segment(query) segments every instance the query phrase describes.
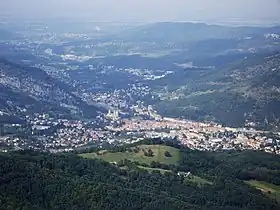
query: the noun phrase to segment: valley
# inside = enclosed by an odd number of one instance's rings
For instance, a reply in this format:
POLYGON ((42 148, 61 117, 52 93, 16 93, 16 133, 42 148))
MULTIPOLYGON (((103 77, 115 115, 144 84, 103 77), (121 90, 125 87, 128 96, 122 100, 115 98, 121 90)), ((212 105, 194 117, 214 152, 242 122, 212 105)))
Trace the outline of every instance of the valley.
POLYGON ((198 210, 280 210, 280 36, 279 1, 202 1, 174 0, 170 1, 84 0, 77 1, 63 0, 37 1, 33 0, 17 1, 10 0, 0 2, 0 210, 198 210))
POLYGON ((1 128, 1 151, 24 149, 31 149, 55 152, 78 150, 84 148, 96 147, 106 149, 112 146, 132 143, 147 139, 161 139, 165 141, 175 140, 187 147, 197 150, 217 151, 222 150, 259 150, 278 154, 280 141, 279 130, 279 83, 280 59, 278 51, 280 40, 277 35, 280 31, 279 27, 262 28, 258 27, 232 27, 191 23, 174 23, 168 22, 143 25, 117 25, 106 23, 87 23, 94 28, 91 32, 74 24, 72 30, 63 27, 59 30, 49 23, 40 23, 33 26, 40 31, 34 29, 31 23, 24 28, 14 23, 4 25, 3 30, 13 34, 8 42, 4 36, 0 42, 1 54, 1 110, 0 114, 1 128), (157 32, 171 30, 163 36, 157 32))

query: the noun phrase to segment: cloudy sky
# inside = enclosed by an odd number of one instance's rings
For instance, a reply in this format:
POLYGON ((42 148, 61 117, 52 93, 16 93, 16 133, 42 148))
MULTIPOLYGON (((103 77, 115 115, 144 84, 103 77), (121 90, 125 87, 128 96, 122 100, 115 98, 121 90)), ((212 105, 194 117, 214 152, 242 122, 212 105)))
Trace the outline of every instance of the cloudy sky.
POLYGON ((267 20, 280 21, 280 0, 0 0, 0 13, 9 14, 13 16, 22 18, 27 17, 39 18, 52 17, 84 17, 94 21, 175 21, 183 21, 200 20, 204 21, 211 20, 220 20, 239 19, 251 21, 260 21, 267 20))

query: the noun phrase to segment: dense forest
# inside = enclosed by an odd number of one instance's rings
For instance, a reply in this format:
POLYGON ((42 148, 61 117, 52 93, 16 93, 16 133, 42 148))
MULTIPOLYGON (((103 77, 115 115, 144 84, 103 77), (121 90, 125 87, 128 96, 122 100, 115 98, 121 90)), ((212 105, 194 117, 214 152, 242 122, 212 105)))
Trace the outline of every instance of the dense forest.
MULTIPOLYGON (((175 173, 161 173, 157 171, 132 170, 99 160, 84 159, 75 154, 53 154, 30 151, 20 151, 0 154, 0 209, 87 209, 192 209, 221 209, 225 210, 280 209, 279 201, 248 185, 243 181, 254 179, 280 185, 280 156, 251 151, 241 152, 201 152, 180 148, 180 160, 173 170, 178 171, 190 171, 209 180, 212 184, 199 186, 194 183, 186 181, 183 176, 179 176, 175 173)), ((125 164, 132 164, 129 160, 125 164)))
POLYGON ((154 82, 150 85, 154 93, 158 96, 158 100, 150 101, 148 103, 154 103, 159 113, 164 116, 179 117, 183 117, 197 121, 214 121, 221 124, 236 127, 243 127, 248 122, 255 122, 257 129, 278 129, 280 112, 278 108, 280 104, 279 86, 280 70, 279 66, 280 60, 280 53, 269 55, 258 55, 243 58, 219 68, 211 69, 188 69, 175 74, 172 74, 154 82))

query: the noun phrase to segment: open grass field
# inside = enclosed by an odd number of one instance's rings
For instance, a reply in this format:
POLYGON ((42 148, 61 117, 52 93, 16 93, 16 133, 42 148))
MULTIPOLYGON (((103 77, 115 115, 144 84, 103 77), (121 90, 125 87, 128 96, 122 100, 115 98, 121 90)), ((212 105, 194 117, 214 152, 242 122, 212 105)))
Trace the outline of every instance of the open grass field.
MULTIPOLYGON (((137 147, 131 147, 130 151, 122 152, 110 152, 106 150, 102 150, 97 153, 88 153, 80 154, 83 158, 101 159, 108 162, 118 162, 126 159, 135 162, 149 164, 153 161, 158 162, 165 164, 171 164, 175 165, 178 163, 180 156, 180 150, 175 148, 163 145, 138 145, 139 151, 135 153, 134 149, 137 147), (150 148, 153 152, 153 157, 148 157, 144 155, 144 151, 148 151, 150 148), (166 157, 164 153, 166 152, 167 150, 173 157, 166 157)), ((186 182, 192 182, 198 185, 198 186, 202 186, 206 184, 212 184, 211 182, 198 176, 192 175, 185 178, 186 182)), ((141 166, 136 166, 140 169, 145 170, 149 172, 157 171, 163 174, 168 173, 172 173, 171 170, 166 170, 158 168, 153 168, 141 166)), ((127 169, 126 165, 123 169, 127 169)))
POLYGON ((208 185, 212 185, 213 183, 209 181, 198 176, 192 175, 190 177, 186 178, 186 180, 194 183, 200 186, 208 185))
MULTIPOLYGON (((185 178, 186 183, 187 182, 191 182, 197 184, 199 186, 203 186, 209 184, 207 185, 212 185, 213 183, 209 181, 198 176, 193 175, 189 175, 191 176, 185 178)), ((158 171, 162 174, 169 173, 173 173, 169 170, 167 170, 156 168, 152 168, 148 167, 138 166, 138 168, 146 170, 150 172, 154 171, 158 171)))
POLYGON ((173 173, 169 170, 168 170, 157 168, 153 168, 141 166, 136 166, 139 168, 145 170, 149 172, 158 171, 162 174, 169 173, 173 173))
MULTIPOLYGON (((178 162, 180 157, 180 153, 179 149, 163 145, 140 145, 139 147, 138 145, 139 151, 140 152, 137 152, 131 151, 111 153, 113 152, 104 151, 97 153, 87 153, 79 155, 85 158, 94 158, 102 159, 108 162, 116 162, 127 159, 128 160, 141 163, 149 164, 153 161, 159 162, 163 164, 171 164, 176 165, 178 162), (150 148, 153 152, 153 156, 152 157, 148 157, 144 155, 144 151, 148 151, 150 148), (171 157, 165 157, 164 153, 167 151, 173 156, 171 157)), ((130 149, 135 149, 135 147, 130 149)))
POLYGON ((249 180, 251 181, 244 181, 248 184, 255 188, 260 190, 264 193, 270 197, 277 199, 279 202, 280 200, 280 186, 279 186, 265 182, 261 181, 253 180, 249 180))

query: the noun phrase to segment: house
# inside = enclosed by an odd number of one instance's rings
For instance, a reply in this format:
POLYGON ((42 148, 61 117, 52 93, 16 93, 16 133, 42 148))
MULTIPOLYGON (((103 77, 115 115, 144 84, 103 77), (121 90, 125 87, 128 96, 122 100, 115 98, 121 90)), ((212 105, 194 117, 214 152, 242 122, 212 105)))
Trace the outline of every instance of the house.
POLYGON ((178 172, 177 175, 180 176, 184 176, 186 178, 190 176, 191 174, 191 172, 186 172, 188 173, 184 172, 178 172))

